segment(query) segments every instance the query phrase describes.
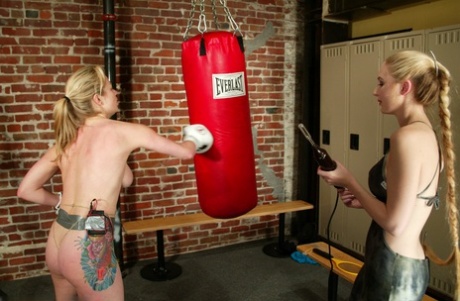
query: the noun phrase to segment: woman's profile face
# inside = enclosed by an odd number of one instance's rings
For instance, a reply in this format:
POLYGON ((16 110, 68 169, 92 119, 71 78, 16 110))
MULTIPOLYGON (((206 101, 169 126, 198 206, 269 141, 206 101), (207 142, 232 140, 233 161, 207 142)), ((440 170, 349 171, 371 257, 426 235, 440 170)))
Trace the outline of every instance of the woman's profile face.
POLYGON ((118 94, 119 94, 118 90, 114 89, 112 86, 111 82, 110 82, 107 77, 103 87, 102 92, 104 111, 108 118, 119 111, 118 104, 119 106, 118 94))
POLYGON ((401 88, 401 84, 397 82, 391 75, 386 64, 383 64, 378 74, 377 85, 372 94, 376 97, 381 109, 381 112, 385 114, 390 114, 394 112, 400 105, 401 88))

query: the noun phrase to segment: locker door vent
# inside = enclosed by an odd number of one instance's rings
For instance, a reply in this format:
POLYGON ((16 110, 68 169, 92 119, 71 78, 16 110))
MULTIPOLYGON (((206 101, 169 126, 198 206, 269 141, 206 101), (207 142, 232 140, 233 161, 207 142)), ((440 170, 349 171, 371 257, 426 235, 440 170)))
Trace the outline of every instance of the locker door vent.
MULTIPOLYGON (((330 240, 335 242, 339 242, 340 240, 340 236, 337 232, 331 231, 330 230, 329 236, 330 240)), ((328 238, 327 228, 324 228, 323 233, 324 237, 328 238)))
POLYGON ((409 38, 401 39, 396 39, 391 41, 391 50, 396 50, 411 49, 416 48, 415 45, 415 39, 410 37, 409 38))
POLYGON ((338 47, 336 48, 326 49, 325 57, 341 57, 343 54, 343 49, 342 47, 338 47))
POLYGON ((435 41, 436 45, 450 44, 460 43, 460 30, 455 31, 446 32, 438 33, 436 36, 436 37, 435 41))
POLYGON ((353 250, 360 254, 364 254, 364 249, 365 249, 363 245, 354 241, 353 240, 351 246, 353 250))
POLYGON ((375 43, 367 43, 365 44, 355 45, 355 47, 353 47, 355 51, 355 54, 363 54, 374 53, 375 51, 375 43))
POLYGON ((452 285, 442 280, 435 277, 430 277, 430 285, 436 289, 446 293, 448 294, 452 294, 454 293, 452 287, 452 285))

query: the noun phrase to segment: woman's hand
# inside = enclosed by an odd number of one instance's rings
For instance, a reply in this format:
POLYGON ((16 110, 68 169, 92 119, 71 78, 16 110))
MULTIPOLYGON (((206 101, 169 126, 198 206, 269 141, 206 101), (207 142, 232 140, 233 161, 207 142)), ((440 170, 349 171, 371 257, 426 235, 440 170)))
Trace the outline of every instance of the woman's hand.
POLYGON ((362 209, 363 207, 359 200, 347 189, 345 188, 339 188, 338 191, 339 195, 345 206, 352 208, 362 209))
POLYGON ((348 187, 348 184, 353 177, 353 176, 340 162, 336 161, 337 165, 336 169, 335 169, 331 171, 325 171, 318 167, 317 172, 318 175, 323 178, 324 181, 329 184, 338 187, 348 187))
POLYGON ((319 167, 317 172, 319 176, 321 176, 325 182, 336 187, 341 198, 345 206, 352 208, 363 208, 361 202, 357 199, 353 193, 347 189, 348 185, 354 181, 353 175, 339 162, 335 162, 337 163, 337 168, 332 171, 324 171, 319 167))

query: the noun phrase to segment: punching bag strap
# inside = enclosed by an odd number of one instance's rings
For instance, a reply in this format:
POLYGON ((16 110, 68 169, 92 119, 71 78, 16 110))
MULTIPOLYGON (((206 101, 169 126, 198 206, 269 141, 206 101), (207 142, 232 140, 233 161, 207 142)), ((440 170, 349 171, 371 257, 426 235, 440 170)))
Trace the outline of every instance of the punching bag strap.
POLYGON ((237 35, 239 36, 236 36, 238 41, 238 43, 242 52, 244 53, 245 50, 244 47, 243 37, 241 35, 237 35))
POLYGON ((206 49, 204 37, 202 36, 200 40, 200 56, 206 56, 206 49))

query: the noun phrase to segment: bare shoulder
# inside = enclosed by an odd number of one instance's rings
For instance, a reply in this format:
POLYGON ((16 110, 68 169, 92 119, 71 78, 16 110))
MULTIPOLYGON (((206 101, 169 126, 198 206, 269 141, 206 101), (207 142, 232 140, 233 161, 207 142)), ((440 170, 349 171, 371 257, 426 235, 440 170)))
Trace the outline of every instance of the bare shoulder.
POLYGON ((391 135, 390 142, 390 149, 404 156, 409 157, 417 156, 418 154, 422 155, 427 152, 431 152, 433 149, 436 150, 436 138, 434 132, 430 128, 425 125, 421 124, 414 124, 402 127, 397 130, 391 135), (434 147, 430 147, 431 144, 434 147))
POLYGON ((134 123, 122 121, 113 121, 113 125, 115 129, 128 136, 133 138, 139 135, 142 135, 148 133, 154 133, 153 129, 152 129, 145 125, 137 123, 134 123))
POLYGON ((110 130, 116 133, 125 147, 129 148, 131 151, 140 147, 151 147, 150 143, 157 139, 158 135, 154 130, 145 125, 137 123, 126 122, 122 121, 111 121, 110 130))
POLYGON ((55 143, 54 145, 49 148, 44 155, 45 156, 53 157, 57 156, 56 147, 55 143))
POLYGON ((50 164, 55 165, 57 166, 58 164, 57 156, 56 145, 54 145, 48 149, 42 157, 45 160, 50 164))

